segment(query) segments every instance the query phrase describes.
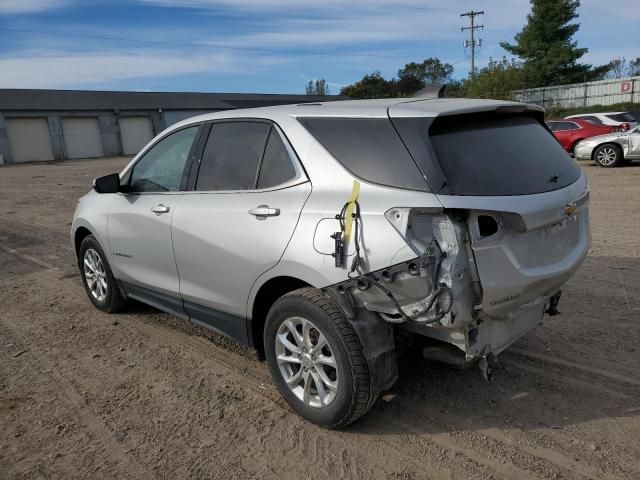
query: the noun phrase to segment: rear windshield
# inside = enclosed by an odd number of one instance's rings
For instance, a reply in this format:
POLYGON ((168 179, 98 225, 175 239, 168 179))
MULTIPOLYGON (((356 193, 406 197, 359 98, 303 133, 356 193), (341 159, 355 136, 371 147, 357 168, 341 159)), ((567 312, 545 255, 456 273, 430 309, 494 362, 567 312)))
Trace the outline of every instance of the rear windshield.
POLYGON ((629 114, 627 113, 622 113, 618 114, 614 114, 606 115, 608 118, 614 121, 619 122, 635 122, 635 118, 629 114))
POLYGON ((496 114, 443 117, 434 121, 429 131, 432 144, 452 193, 459 195, 488 196, 495 195, 517 195, 541 193, 562 188, 576 181, 580 175, 580 170, 575 161, 570 158, 552 135, 534 118, 527 116, 508 116, 496 114))
POLYGON ((388 118, 346 118, 324 117, 308 117, 298 119, 307 130, 348 170, 357 177, 370 182, 395 187, 429 192, 429 187, 422 172, 418 168, 388 118))

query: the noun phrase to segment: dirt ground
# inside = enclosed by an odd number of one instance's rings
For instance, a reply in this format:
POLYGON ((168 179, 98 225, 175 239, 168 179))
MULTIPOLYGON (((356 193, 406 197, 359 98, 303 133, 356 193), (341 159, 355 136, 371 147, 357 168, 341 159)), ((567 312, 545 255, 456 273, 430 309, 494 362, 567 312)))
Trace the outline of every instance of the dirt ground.
POLYGON ((252 352, 170 316, 138 304, 123 314, 107 315, 95 309, 85 295, 69 242, 69 228, 76 200, 88 190, 92 177, 120 170, 126 158, 0 167, 0 479, 40 478, 275 478, 280 480, 308 478, 601 479, 640 479, 640 188, 640 165, 610 170, 582 164, 591 181, 593 248, 585 264, 563 291, 560 316, 546 319, 544 324, 499 357, 501 366, 494 384, 485 383, 478 371, 457 371, 422 360, 414 350, 402 356, 400 382, 361 421, 342 431, 323 430, 301 420, 286 406, 271 383, 265 363, 259 363, 252 352))

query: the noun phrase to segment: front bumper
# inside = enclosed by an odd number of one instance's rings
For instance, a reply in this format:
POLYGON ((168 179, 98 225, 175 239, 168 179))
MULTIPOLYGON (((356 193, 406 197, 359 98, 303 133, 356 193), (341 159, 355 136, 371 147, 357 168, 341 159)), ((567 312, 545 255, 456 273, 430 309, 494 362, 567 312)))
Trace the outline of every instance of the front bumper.
POLYGON ((593 151, 595 147, 594 145, 579 143, 574 150, 574 155, 576 160, 591 160, 592 158, 593 151))

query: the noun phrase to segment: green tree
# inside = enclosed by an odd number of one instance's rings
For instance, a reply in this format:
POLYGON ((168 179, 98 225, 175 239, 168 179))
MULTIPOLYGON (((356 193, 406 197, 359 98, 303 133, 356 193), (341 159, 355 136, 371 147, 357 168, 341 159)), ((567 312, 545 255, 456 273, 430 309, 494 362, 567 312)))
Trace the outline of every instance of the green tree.
POLYGON ((453 66, 447 63, 443 63, 437 58, 430 57, 420 63, 412 62, 405 65, 402 69, 398 70, 398 87, 402 95, 410 95, 416 93, 427 85, 439 85, 448 83, 451 79, 454 70, 453 66))
POLYGON ((451 78, 453 71, 453 66, 447 63, 442 63, 438 58, 428 58, 419 63, 414 62, 408 63, 397 72, 398 79, 385 80, 378 71, 365 75, 361 80, 343 88, 340 94, 355 98, 379 98, 414 95, 427 85, 434 85, 447 83, 451 78))
POLYGON ((387 80, 382 77, 378 70, 372 73, 365 75, 362 79, 352 84, 346 86, 342 88, 340 94, 355 99, 362 99, 385 98, 397 96, 397 82, 394 80, 387 80))
POLYGON ((310 79, 305 88, 307 95, 311 95, 322 96, 329 94, 329 89, 325 79, 318 79, 314 81, 310 79))
POLYGON ((491 59, 486 67, 479 70, 473 78, 462 82, 458 87, 457 95, 460 96, 476 98, 487 98, 505 100, 514 100, 513 91, 521 88, 523 83, 524 75, 524 71, 520 63, 514 60, 509 61, 505 56, 499 60, 491 59))
POLYGON ((527 23, 521 31, 515 35, 515 43, 502 42, 501 46, 508 52, 520 58, 523 62, 527 88, 581 82, 602 79, 609 69, 609 65, 594 67, 588 64, 579 63, 578 60, 589 50, 585 48, 578 48, 576 42, 571 39, 579 28, 579 23, 570 23, 578 17, 579 0, 530 0, 532 11, 527 17, 527 23))
POLYGON ((633 60, 629 60, 628 72, 628 76, 640 76, 640 57, 638 57, 633 60))

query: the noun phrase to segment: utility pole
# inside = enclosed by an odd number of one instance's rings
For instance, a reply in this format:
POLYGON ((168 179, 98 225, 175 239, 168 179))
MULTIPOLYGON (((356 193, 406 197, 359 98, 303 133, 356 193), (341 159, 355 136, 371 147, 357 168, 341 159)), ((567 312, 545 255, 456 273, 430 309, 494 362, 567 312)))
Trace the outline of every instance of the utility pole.
POLYGON ((464 13, 459 16, 464 17, 470 17, 470 26, 461 28, 461 31, 470 30, 470 42, 466 40, 464 42, 464 46, 465 48, 469 46, 471 47, 471 77, 473 78, 475 75, 475 48, 480 47, 482 42, 481 38, 475 39, 475 30, 483 29, 485 25, 475 25, 475 17, 479 15, 484 15, 484 11, 475 11, 471 10, 471 11, 464 13))

